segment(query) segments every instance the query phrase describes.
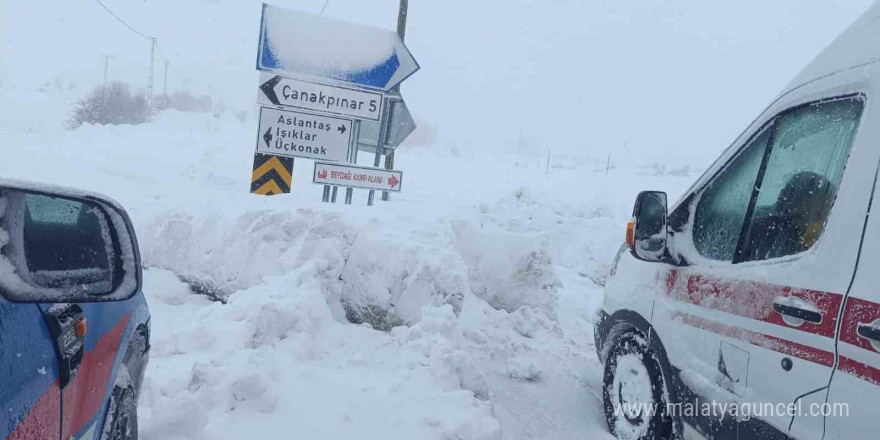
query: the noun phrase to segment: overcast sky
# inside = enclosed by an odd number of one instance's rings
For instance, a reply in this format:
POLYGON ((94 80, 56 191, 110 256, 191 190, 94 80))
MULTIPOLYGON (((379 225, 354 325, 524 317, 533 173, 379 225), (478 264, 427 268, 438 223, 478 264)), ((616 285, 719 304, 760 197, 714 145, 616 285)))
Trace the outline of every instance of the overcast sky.
MULTIPOLYGON (((401 89, 415 117, 437 127, 443 148, 499 150, 516 146, 521 133, 536 140, 536 148, 601 155, 628 147, 630 152, 679 154, 709 159, 729 143, 812 57, 858 16, 874 0, 744 0, 733 2, 690 0, 642 0, 630 3, 613 0, 443 0, 411 0, 407 43, 423 68, 401 89)), ((111 53, 110 76, 143 88, 148 77, 149 43, 120 24, 93 0, 26 1, 0 0, 0 78, 4 87, 26 90, 57 78, 85 89, 102 82, 102 53, 111 53)), ((255 108, 257 75, 254 69, 260 2, 247 0, 103 0, 115 12, 142 33, 158 36, 161 51, 170 61, 168 89, 181 89, 187 81, 190 91, 209 92, 236 108, 255 108)), ((398 0, 330 0, 324 15, 394 29, 398 0)), ((318 13, 325 0, 276 0, 273 4, 318 13)), ((161 90, 164 64, 159 59, 155 70, 157 90, 161 90)), ((12 106, 4 105, 3 112, 13 112, 12 106)))

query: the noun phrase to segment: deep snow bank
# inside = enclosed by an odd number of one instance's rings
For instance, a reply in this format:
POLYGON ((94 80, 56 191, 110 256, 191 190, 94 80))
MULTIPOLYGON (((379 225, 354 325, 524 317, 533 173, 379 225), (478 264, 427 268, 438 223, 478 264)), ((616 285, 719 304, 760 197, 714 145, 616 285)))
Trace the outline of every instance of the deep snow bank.
POLYGON ((266 276, 279 276, 309 264, 316 265, 321 289, 337 319, 358 323, 366 322, 381 330, 419 322, 424 305, 450 305, 455 314, 459 314, 465 294, 474 294, 496 308, 514 312, 524 306, 533 307, 555 320, 556 296, 561 283, 555 273, 547 235, 486 231, 465 220, 440 220, 422 225, 419 230, 408 230, 402 225, 390 225, 372 220, 360 224, 338 213, 315 210, 282 211, 263 210, 243 213, 229 220, 221 214, 202 213, 198 215, 175 211, 158 214, 141 232, 144 266, 171 270, 198 292, 204 292, 216 299, 226 302, 232 293, 262 284, 266 276))
POLYGON ((8 144, 0 170, 4 176, 79 187, 108 194, 122 202, 134 219, 146 267, 145 288, 153 315, 153 352, 141 400, 141 433, 145 439, 326 438, 520 439, 525 438, 574 439, 606 437, 600 407, 590 391, 601 379, 592 344, 591 321, 610 259, 619 245, 634 195, 642 188, 668 189, 672 197, 691 181, 679 163, 642 164, 633 158, 617 158, 608 169, 606 157, 558 157, 545 175, 545 157, 482 154, 473 150, 408 148, 396 158, 409 183, 405 192, 371 208, 364 206, 365 191, 356 192, 354 206, 321 204, 320 187, 307 183, 311 161, 296 160, 293 194, 266 198, 248 194, 253 140, 253 122, 163 111, 150 125, 83 128, 75 131, 3 131, 8 144), (224 305, 192 290, 225 299, 224 305))
POLYGON ((491 404, 475 396, 486 392, 472 363, 448 338, 454 319, 450 307, 426 309, 427 319, 415 326, 387 334, 364 327, 342 324, 333 319, 318 282, 320 266, 312 263, 232 296, 226 305, 196 297, 169 271, 147 270, 147 279, 157 294, 150 294, 156 335, 150 368, 141 399, 142 434, 145 439, 260 438, 423 438, 501 439, 500 423, 493 417, 491 404))

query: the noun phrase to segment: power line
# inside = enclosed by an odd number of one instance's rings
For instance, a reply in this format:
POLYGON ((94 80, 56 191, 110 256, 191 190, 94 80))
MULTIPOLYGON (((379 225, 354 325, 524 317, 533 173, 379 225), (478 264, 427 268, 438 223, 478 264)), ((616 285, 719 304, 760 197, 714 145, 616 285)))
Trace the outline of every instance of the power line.
POLYGON ((151 38, 140 32, 123 20, 117 15, 108 7, 100 0, 95 0, 98 4, 117 20, 132 31, 138 35, 145 39, 150 40, 151 38))
MULTIPOLYGON (((137 35, 151 42, 150 60, 149 73, 147 87, 147 106, 152 109, 152 105, 154 82, 154 65, 155 55, 158 54, 160 58, 164 59, 166 63, 165 68, 165 76, 167 84, 167 73, 168 59, 162 54, 158 44, 158 39, 155 37, 150 37, 139 31, 125 21, 116 14, 105 4, 100 0, 95 0, 102 8, 119 22, 137 35)), ((105 84, 106 82, 108 58, 105 57, 105 84)))
POLYGON ((168 58, 164 56, 159 46, 158 39, 156 39, 156 47, 158 54, 161 58, 167 62, 168 60, 168 58))
POLYGON ((150 37, 141 32, 137 30, 122 19, 100 0, 95 0, 101 7, 117 20, 129 29, 141 37, 148 40, 156 39, 156 49, 159 55, 162 59, 167 61, 169 59, 163 55, 161 50, 158 45, 158 39, 154 37, 150 37))
POLYGON ((331 0, 326 0, 320 12, 319 16, 322 16, 326 8, 330 1, 331 0))

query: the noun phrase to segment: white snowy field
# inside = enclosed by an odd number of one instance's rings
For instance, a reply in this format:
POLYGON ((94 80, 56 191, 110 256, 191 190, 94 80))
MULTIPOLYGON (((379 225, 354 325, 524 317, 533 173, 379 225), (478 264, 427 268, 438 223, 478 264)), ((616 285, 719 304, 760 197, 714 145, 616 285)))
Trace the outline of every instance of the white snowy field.
MULTIPOLYGON (((129 25, 159 40, 155 85, 170 60, 167 90, 208 94, 228 108, 224 117, 167 111, 140 126, 85 126, 71 132, 61 128, 73 102, 105 79, 128 82, 139 92, 148 79, 150 44, 92 2, 0 2, 0 176, 76 187, 108 194, 126 206, 137 229, 145 268, 145 292, 152 310, 152 352, 139 406, 141 438, 148 440, 269 439, 609 439, 598 396, 602 373, 594 351, 592 323, 608 267, 621 242, 638 190, 666 190, 672 203, 793 74, 874 0, 709 2, 694 0, 632 2, 564 0, 543 3, 530 0, 411 2, 406 42, 423 68, 404 84, 404 97, 433 146, 404 146, 397 158, 405 192, 367 208, 366 191, 356 190, 353 206, 321 203, 321 188, 311 184, 312 161, 296 160, 293 194, 266 198, 248 194, 257 124, 253 114, 257 74, 253 69, 261 0, 104 2, 129 25)), ((274 0, 280 6, 389 29, 396 25, 397 0, 274 0)), ((372 155, 361 152, 361 164, 372 164, 372 155)))
MULTIPOLYGON (((643 189, 667 190, 674 201, 707 164, 674 157, 612 156, 609 170, 606 154, 552 157, 548 173, 544 154, 478 154, 479 147, 405 147, 396 161, 404 173, 404 192, 372 207, 365 206, 366 191, 356 190, 353 206, 322 204, 321 188, 310 183, 311 161, 297 160, 292 195, 262 197, 248 194, 256 122, 168 111, 141 126, 86 126, 77 130, 1 128, 4 141, 0 175, 95 190, 114 197, 127 207, 136 227, 146 268, 144 289, 151 307, 153 332, 151 360, 140 401, 140 430, 143 439, 405 438, 410 439, 608 439, 598 393, 602 373, 593 347, 592 316, 601 298, 603 278, 620 243, 636 192, 643 189), (345 315, 359 314, 384 329, 349 322, 345 315), (193 292, 191 287, 226 299, 225 304, 193 292)), ((362 163, 372 162, 370 154, 361 153, 362 163)))

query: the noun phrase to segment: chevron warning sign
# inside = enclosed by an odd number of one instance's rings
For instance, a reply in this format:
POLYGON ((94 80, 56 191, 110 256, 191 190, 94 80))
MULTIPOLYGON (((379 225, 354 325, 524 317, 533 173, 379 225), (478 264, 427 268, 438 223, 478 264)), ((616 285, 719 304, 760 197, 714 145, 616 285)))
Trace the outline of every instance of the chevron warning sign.
POLYGON ((275 195, 290 192, 292 183, 292 175, 294 159, 291 157, 284 157, 266 154, 260 154, 258 153, 254 155, 254 161, 251 185, 251 193, 262 195, 275 195))

